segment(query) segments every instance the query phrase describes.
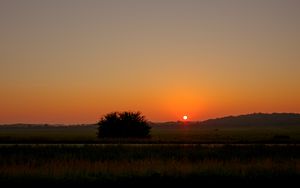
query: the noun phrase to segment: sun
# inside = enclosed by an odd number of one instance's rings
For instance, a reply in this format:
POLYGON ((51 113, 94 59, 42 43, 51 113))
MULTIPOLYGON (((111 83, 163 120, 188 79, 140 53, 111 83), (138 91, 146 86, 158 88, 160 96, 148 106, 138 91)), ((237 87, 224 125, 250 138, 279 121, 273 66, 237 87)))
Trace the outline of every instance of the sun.
POLYGON ((182 120, 188 120, 188 116, 186 115, 185 114, 182 118, 184 119, 182 120))

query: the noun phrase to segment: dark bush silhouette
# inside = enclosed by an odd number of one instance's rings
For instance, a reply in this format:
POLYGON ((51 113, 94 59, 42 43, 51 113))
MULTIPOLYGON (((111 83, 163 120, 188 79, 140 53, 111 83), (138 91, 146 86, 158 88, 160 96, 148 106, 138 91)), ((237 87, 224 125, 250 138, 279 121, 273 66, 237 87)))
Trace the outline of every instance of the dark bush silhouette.
POLYGON ((140 112, 114 112, 106 114, 103 118, 102 116, 101 120, 98 123, 98 138, 107 137, 148 137, 150 132, 151 127, 148 124, 144 116, 142 116, 140 112))

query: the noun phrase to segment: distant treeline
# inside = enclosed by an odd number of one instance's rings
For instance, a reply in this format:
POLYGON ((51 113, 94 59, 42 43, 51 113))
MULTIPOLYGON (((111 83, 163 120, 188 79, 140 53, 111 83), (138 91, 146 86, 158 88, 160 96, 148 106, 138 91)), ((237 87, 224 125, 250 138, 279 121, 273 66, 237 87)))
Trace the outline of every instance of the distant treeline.
POLYGON ((17 124, 0 124, 0 128, 51 128, 51 127, 56 128, 60 128, 77 127, 97 127, 97 125, 95 124, 72 124, 68 125, 64 124, 31 124, 19 123, 17 124))

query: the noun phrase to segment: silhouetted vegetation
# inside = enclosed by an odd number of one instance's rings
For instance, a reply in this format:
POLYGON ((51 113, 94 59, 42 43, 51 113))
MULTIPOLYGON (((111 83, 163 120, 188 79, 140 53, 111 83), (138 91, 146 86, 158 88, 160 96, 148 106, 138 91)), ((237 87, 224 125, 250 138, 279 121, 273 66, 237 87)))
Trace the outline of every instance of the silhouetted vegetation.
POLYGON ((94 183, 98 184, 113 183, 119 184, 137 182, 144 186, 146 181, 148 185, 154 184, 159 185, 163 183, 172 184, 181 187, 186 187, 188 183, 202 186, 204 182, 240 181, 244 187, 244 182, 256 182, 261 180, 278 185, 278 181, 286 182, 297 181, 300 176, 300 127, 297 120, 300 115, 294 114, 255 114, 233 117, 228 117, 202 122, 189 122, 183 125, 181 122, 151 123, 151 139, 139 139, 149 135, 150 128, 144 117, 139 113, 126 112, 120 113, 115 112, 106 115, 100 120, 98 125, 72 126, 17 125, 13 126, 7 125, 0 126, 0 178, 0 186, 6 183, 10 185, 17 182, 22 185, 26 182, 41 182, 41 185, 54 183, 84 183, 94 183), (24 145, 13 145, 12 143, 18 144, 23 143, 24 145), (277 117, 278 123, 274 123, 277 117), (96 133, 100 138, 95 137, 96 133))
POLYGON ((18 127, 12 126, 0 126, 0 143, 4 144, 13 143, 17 144, 25 143, 29 144, 56 143, 61 144, 70 143, 79 144, 114 143, 177 143, 187 143, 207 144, 211 143, 224 144, 244 143, 261 144, 277 144, 281 143, 300 144, 300 126, 240 126, 236 127, 226 126, 197 126, 189 122, 188 124, 179 126, 171 124, 163 125, 157 123, 155 124, 151 124, 151 138, 144 139, 136 138, 113 138, 109 137, 97 138, 98 129, 98 125, 72 126, 52 126, 47 127, 41 126, 22 126, 18 127))
POLYGON ((107 114, 103 117, 101 119, 98 124, 99 125, 98 130, 98 136, 99 138, 108 137, 116 137, 120 138, 125 137, 140 137, 138 138, 148 137, 150 132, 150 128, 151 128, 148 124, 144 116, 142 116, 140 112, 113 112, 108 114, 107 114))
POLYGON ((13 146, 0 146, 0 185, 4 182, 10 183, 27 181, 32 182, 42 181, 43 183, 48 182, 98 183, 114 182, 117 183, 141 181, 144 188, 145 182, 159 184, 163 181, 167 183, 177 183, 181 181, 185 186, 188 183, 199 185, 203 185, 203 181, 213 182, 223 180, 243 181, 268 180, 273 183, 281 179, 285 182, 298 180, 300 176, 300 150, 298 145, 273 146, 259 145, 234 145, 213 146, 191 145, 108 145, 52 145, 48 146, 38 145, 18 145, 13 146))

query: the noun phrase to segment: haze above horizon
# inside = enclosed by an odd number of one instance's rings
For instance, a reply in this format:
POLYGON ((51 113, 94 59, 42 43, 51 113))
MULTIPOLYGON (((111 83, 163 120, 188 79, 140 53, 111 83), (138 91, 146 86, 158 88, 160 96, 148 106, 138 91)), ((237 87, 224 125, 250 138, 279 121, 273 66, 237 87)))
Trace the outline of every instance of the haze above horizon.
POLYGON ((113 111, 141 111, 150 121, 180 121, 185 114, 191 122, 229 115, 245 114, 255 112, 300 112, 300 89, 299 85, 300 65, 300 0, 255 0, 251 1, 241 0, 162 0, 158 1, 134 0, 66 0, 58 1, 46 0, 42 1, 32 0, 1 0, 0 5, 0 83, 1 87, 0 102, 0 124, 13 123, 57 123, 68 124, 93 123, 106 113, 113 111))

